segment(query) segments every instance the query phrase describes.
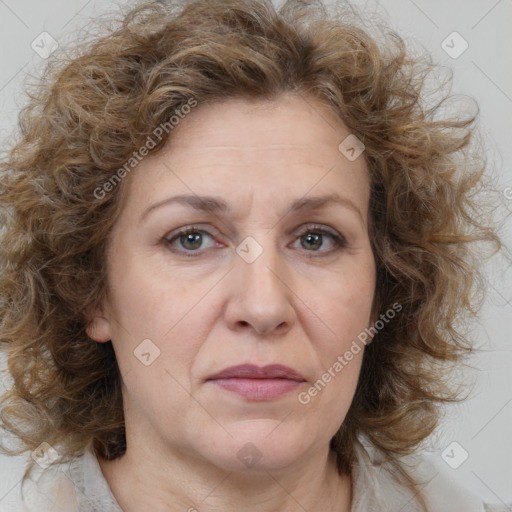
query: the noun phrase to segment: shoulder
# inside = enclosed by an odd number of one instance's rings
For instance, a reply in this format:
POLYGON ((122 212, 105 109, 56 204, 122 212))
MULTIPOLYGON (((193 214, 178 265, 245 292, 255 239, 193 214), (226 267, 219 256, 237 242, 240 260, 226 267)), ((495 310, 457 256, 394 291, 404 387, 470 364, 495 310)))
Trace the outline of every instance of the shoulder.
POLYGON ((419 465, 429 469, 435 475, 436 483, 430 487, 425 488, 425 494, 434 511, 473 511, 471 510, 486 512, 512 512, 512 503, 507 504, 490 504, 486 503, 479 497, 453 478, 451 471, 442 460, 440 456, 429 454, 422 454, 417 457, 419 465))
POLYGON ((83 454, 73 459, 69 463, 56 464, 45 467, 35 465, 28 478, 21 488, 20 501, 20 507, 14 512, 82 512, 96 510, 102 510, 102 512, 123 512, 115 500, 103 475, 96 457, 89 444, 83 454))
POLYGON ((424 510, 421 506, 418 497, 419 493, 423 496, 428 512, 511 512, 512 508, 505 506, 487 505, 477 496, 457 482, 441 464, 436 461, 435 457, 427 454, 417 454, 400 459, 401 465, 404 469, 419 485, 418 490, 414 492, 406 486, 398 483, 393 469, 388 465, 379 463, 375 457, 375 453, 371 448, 358 445, 356 450, 357 460, 354 470, 354 504, 352 512, 393 512, 419 512, 424 510), (373 489, 370 493, 367 489, 373 489))
POLYGON ((46 467, 41 467, 36 464, 32 469, 27 479, 20 487, 20 492, 18 497, 19 503, 19 507, 16 512, 79 512, 75 486, 67 471, 69 464, 59 464, 46 467))
POLYGON ((512 510, 512 503, 508 504, 510 505, 498 505, 484 504, 484 508, 485 512, 511 512, 512 510))

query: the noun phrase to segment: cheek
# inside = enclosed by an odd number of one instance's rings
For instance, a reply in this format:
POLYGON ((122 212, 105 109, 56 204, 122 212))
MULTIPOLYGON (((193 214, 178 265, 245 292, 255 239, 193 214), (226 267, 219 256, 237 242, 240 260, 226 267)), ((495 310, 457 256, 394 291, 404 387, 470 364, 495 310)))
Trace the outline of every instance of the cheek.
POLYGON ((369 327, 371 308, 374 296, 375 282, 375 275, 372 266, 368 265, 363 268, 349 270, 330 276, 320 285, 310 288, 306 303, 321 322, 329 335, 330 342, 324 344, 332 350, 343 350, 347 343, 354 338, 367 327, 369 327))
POLYGON ((299 398, 299 402, 314 410, 325 422, 325 427, 335 431, 344 420, 355 393, 360 372, 365 345, 361 340, 361 335, 368 326, 370 314, 373 288, 369 286, 365 287, 350 287, 346 281, 344 287, 336 287, 335 293, 325 296, 322 302, 323 308, 318 315, 323 321, 315 330, 308 335, 314 346, 314 350, 318 358, 319 368, 314 381, 299 398))
POLYGON ((205 292, 207 282, 196 279, 186 279, 178 272, 171 274, 162 272, 148 261, 143 258, 126 259, 112 270, 110 277, 113 311, 114 315, 125 328, 134 335, 159 339, 163 338, 167 332, 175 328, 193 309, 198 300, 205 292))
POLYGON ((349 407, 356 389, 367 339, 365 331, 369 326, 375 284, 373 266, 369 264, 349 272, 339 272, 320 286, 315 287, 316 292, 310 295, 307 303, 313 313, 308 336, 314 345, 314 351, 318 357, 319 369, 314 383, 301 398, 301 403, 309 403, 314 407, 332 411, 332 425, 336 425, 342 421, 349 407))
POLYGON ((141 354, 151 353, 145 358, 151 360, 151 375, 156 375, 156 370, 168 369, 172 374, 176 373, 176 361, 180 362, 179 369, 185 371, 193 357, 196 346, 195 340, 199 340, 198 330, 202 327, 193 321, 194 313, 198 300, 205 293, 202 286, 189 283, 187 287, 180 287, 176 279, 164 279, 156 272, 147 271, 147 267, 127 264, 111 273, 111 309, 112 341, 116 350, 120 367, 134 369, 138 375, 144 368, 144 359, 141 354))

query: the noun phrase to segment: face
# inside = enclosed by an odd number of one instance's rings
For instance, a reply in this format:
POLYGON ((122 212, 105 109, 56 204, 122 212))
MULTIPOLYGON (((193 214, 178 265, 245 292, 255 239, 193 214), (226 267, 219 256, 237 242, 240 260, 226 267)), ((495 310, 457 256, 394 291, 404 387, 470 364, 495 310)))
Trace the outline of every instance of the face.
POLYGON ((375 266, 368 233, 369 178, 363 157, 350 161, 337 147, 350 134, 341 122, 318 101, 286 95, 273 102, 253 102, 238 99, 196 108, 178 126, 164 150, 143 160, 130 175, 122 212, 112 232, 108 256, 109 296, 87 330, 95 341, 112 341, 122 376, 124 406, 129 453, 131 439, 143 444, 146 453, 190 456, 230 471, 248 467, 247 455, 258 468, 280 470, 325 449, 343 421, 354 394, 364 350, 354 351, 354 340, 369 324, 375 285, 375 266), (238 366, 222 376, 218 373, 238 366))

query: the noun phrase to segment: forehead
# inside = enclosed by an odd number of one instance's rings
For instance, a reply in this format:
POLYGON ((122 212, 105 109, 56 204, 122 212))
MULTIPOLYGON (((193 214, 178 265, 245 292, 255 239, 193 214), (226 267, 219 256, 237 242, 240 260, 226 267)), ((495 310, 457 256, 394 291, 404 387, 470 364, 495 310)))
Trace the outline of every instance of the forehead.
POLYGON ((135 182, 131 192, 144 195, 148 184, 153 184, 150 191, 151 199, 162 199, 170 192, 225 196, 230 196, 235 189, 240 196, 246 192, 275 199, 291 200, 309 193, 331 193, 336 190, 352 197, 364 211, 369 192, 366 163, 363 157, 351 161, 339 150, 339 145, 350 133, 346 126, 324 105, 316 99, 288 95, 272 101, 232 99, 223 102, 200 105, 179 123, 162 151, 142 161, 133 177, 135 182))
POLYGON ((275 153, 282 149, 284 153, 292 154, 289 150, 302 151, 310 151, 317 146, 321 151, 337 149, 339 144, 349 133, 346 127, 327 106, 317 99, 299 95, 286 94, 272 100, 233 98, 222 102, 200 105, 188 116, 182 120, 176 131, 172 133, 167 145, 167 149, 194 147, 194 152, 198 154, 214 147, 221 149, 226 148, 241 152, 256 152, 272 148, 275 153), (197 140, 201 140, 205 147, 200 147, 197 140))

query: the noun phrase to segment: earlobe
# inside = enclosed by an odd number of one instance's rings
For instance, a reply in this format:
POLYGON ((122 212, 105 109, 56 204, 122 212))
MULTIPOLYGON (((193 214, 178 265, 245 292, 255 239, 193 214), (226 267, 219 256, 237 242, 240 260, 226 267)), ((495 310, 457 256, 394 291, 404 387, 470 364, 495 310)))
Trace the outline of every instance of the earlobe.
POLYGON ((86 332, 89 337, 94 340, 98 342, 105 342, 111 340, 111 335, 110 322, 103 316, 99 315, 95 315, 92 320, 86 328, 86 332))

